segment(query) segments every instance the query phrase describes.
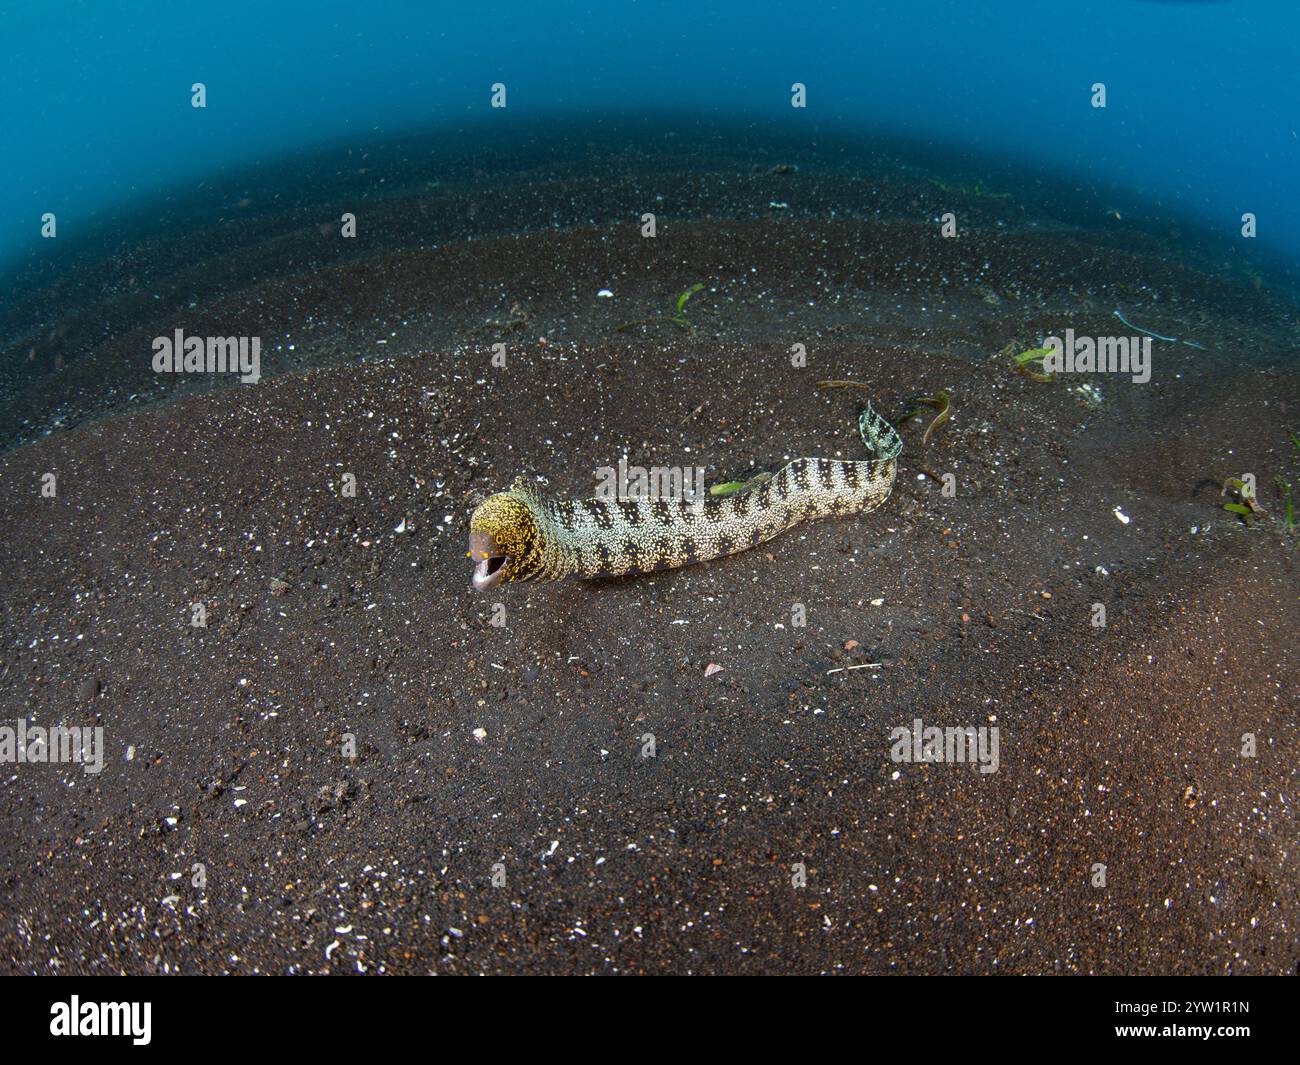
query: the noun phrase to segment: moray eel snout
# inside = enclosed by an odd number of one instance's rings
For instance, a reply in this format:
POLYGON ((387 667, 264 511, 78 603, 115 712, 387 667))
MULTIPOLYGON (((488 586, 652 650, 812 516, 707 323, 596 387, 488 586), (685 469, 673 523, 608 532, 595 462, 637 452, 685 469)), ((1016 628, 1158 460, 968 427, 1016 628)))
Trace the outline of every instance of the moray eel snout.
POLYGON ((491 533, 483 530, 472 530, 470 534, 468 555, 475 563, 472 579, 473 587, 478 591, 486 591, 501 583, 509 557, 499 546, 491 533))

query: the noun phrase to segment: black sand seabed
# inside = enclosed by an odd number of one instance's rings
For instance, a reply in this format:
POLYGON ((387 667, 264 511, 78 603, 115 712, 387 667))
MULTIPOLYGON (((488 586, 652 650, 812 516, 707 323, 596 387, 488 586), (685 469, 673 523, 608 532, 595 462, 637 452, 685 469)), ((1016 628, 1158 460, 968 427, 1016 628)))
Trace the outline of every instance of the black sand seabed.
MULTIPOLYGON (((122 395, 161 399, 192 382, 157 381, 146 364, 155 322, 42 376, 39 395, 77 425, 0 454, 3 720, 103 726, 108 755, 98 777, 71 766, 4 766, 0 949, 9 972, 843 972, 1288 973, 1298 969, 1295 791, 1299 612, 1295 539, 1281 528, 1274 475, 1300 483, 1300 384, 1294 306, 1260 283, 1195 272, 1164 245, 1102 246, 1079 231, 989 220, 945 241, 931 220, 933 185, 899 194, 922 218, 703 218, 642 240, 634 220, 407 249, 282 276, 176 319, 191 333, 290 333, 275 378, 124 412, 122 395), (471 592, 463 542, 472 502, 531 467, 561 496, 590 494, 597 465, 702 465, 719 481, 799 455, 860 455, 854 413, 867 394, 892 418, 941 387, 954 396, 954 417, 922 445, 922 421, 907 422, 898 486, 881 512, 807 526, 735 558, 650 578, 471 592), (1101 405, 1012 373, 1002 352, 1066 329, 1113 336, 1117 306, 1135 323, 1206 345, 1157 342, 1151 383, 1100 376, 1101 405), (931 724, 999 727, 999 771, 892 762, 888 732, 917 718, 931 724), (1267 517, 1248 526, 1219 508, 1222 478, 1254 471, 1267 517), (326 335, 332 351, 379 361, 293 372, 326 335), (651 319, 697 280, 687 328, 651 319), (817 391, 825 377, 869 382, 870 393, 817 391), (208 628, 190 627, 190 603, 206 604, 208 628), (357 498, 339 496, 344 471, 357 475, 357 498), (495 342, 508 345, 505 371, 489 363, 495 342), (807 345, 808 366, 790 366, 791 344, 807 345), (38 494, 48 471, 58 474, 57 498, 38 494)), ((37 435, 19 414, 37 407, 31 390, 6 408, 9 438, 37 435)))

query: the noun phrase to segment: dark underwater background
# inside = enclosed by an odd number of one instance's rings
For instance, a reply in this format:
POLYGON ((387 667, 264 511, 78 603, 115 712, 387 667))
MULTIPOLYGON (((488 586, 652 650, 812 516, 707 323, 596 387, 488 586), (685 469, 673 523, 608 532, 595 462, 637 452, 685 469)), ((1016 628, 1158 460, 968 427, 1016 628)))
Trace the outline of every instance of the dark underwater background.
MULTIPOLYGON (((1258 215, 1260 244, 1291 260, 1300 235, 1298 107, 1300 8, 1284 0, 1169 2, 1106 0, 1083 4, 945 0, 911 3, 528 3, 508 1, 481 6, 377 0, 361 7, 313 3, 190 5, 13 0, 5 5, 0 90, 7 164, 0 173, 0 259, 31 264, 141 208, 155 219, 192 195, 199 210, 223 182, 344 144, 355 150, 423 133, 488 134, 503 121, 581 123, 670 114, 678 124, 725 122, 803 138, 894 138, 955 162, 971 151, 1002 158, 1021 169, 1023 182, 1044 173, 1111 195, 1141 197, 1157 211, 1233 238, 1246 210, 1258 215), (58 245, 39 242, 39 216, 49 210, 60 217, 58 245), (807 110, 789 106, 794 81, 808 85, 807 110), (507 109, 489 107, 490 86, 507 85, 507 109), (207 85, 208 107, 190 107, 190 85, 207 85), (1107 88, 1106 109, 1089 107, 1093 83, 1107 88)), ((426 173, 438 172, 435 152, 425 159, 426 173)))
POLYGON ((1294 496, 1300 487, 1300 61, 1300 5, 1279 0, 956 0, 823 3, 113 3, 0 0, 0 722, 103 728, 103 772, 63 763, 3 765, 0 775, 0 970, 16 973, 1294 973, 1300 970, 1296 781, 1300 757, 1300 602, 1294 496), (465 551, 473 507, 530 470, 561 500, 588 496, 601 466, 705 467, 709 483, 746 479, 801 456, 862 458, 857 415, 866 398, 904 439, 892 495, 876 512, 796 526, 752 551, 643 578, 472 589, 465 551), (1046 336, 1150 339, 1150 376, 1034 372, 1046 336), (154 343, 175 334, 260 340, 262 378, 154 372, 154 343), (1000 729, 999 769, 895 760, 889 736, 914 724, 1000 729))

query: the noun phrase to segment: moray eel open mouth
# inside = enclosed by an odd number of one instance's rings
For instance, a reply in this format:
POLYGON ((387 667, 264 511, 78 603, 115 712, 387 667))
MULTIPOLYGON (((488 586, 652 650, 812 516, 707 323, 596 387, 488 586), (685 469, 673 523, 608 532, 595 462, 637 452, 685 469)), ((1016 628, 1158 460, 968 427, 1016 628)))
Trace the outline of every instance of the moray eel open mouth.
POLYGON ((479 591, 485 591, 497 586, 501 583, 509 556, 500 550, 493 536, 488 532, 471 530, 468 555, 475 563, 472 579, 473 587, 479 591))

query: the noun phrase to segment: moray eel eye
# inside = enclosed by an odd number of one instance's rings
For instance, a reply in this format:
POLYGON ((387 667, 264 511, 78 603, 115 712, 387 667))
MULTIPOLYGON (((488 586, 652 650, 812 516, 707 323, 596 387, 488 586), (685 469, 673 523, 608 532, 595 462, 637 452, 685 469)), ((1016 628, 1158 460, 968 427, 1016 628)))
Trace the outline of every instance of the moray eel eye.
POLYGON ((469 556, 475 563, 472 579, 473 587, 478 591, 485 591, 497 586, 501 583, 509 556, 499 548, 492 534, 482 530, 474 530, 470 532, 469 556))

